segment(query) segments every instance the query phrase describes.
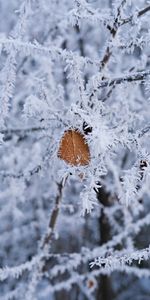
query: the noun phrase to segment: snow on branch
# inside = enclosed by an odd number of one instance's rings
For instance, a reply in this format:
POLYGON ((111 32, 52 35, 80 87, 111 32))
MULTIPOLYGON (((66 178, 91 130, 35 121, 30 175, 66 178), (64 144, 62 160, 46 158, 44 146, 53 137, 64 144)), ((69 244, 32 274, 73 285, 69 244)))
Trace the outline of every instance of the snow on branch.
POLYGON ((10 105, 11 107, 10 100, 12 97, 15 86, 16 72, 16 61, 15 56, 16 54, 14 49, 8 57, 5 65, 2 71, 2 80, 3 84, 2 86, 0 98, 1 102, 0 111, 0 127, 3 128, 4 128, 4 126, 5 118, 8 116, 10 105))
POLYGON ((68 18, 69 18, 69 22, 74 26, 74 25, 79 24, 84 20, 86 20, 91 23, 98 23, 102 24, 107 27, 108 27, 108 23, 109 25, 113 19, 112 15, 111 17, 111 13, 110 9, 105 10, 95 9, 88 3, 87 2, 82 0, 83 1, 75 1, 77 7, 70 11, 68 18))
MULTIPOLYGON (((109 269, 108 271, 106 268, 100 268, 99 270, 95 270, 87 273, 81 274, 73 273, 73 276, 71 277, 67 280, 65 280, 54 285, 50 285, 43 291, 42 292, 42 296, 45 297, 51 293, 57 292, 63 290, 69 291, 74 284, 77 283, 77 284, 83 282, 84 286, 86 284, 87 280, 89 280, 98 277, 102 274, 103 275, 109 275, 113 272, 118 270, 118 269, 117 265, 115 268, 115 265, 113 270, 109 269)), ((135 267, 123 266, 119 268, 119 270, 121 273, 132 274, 137 277, 140 278, 144 277, 149 278, 150 276, 150 271, 147 269, 142 269, 135 267)))
POLYGON ((21 172, 17 174, 5 171, 0 171, 0 176, 4 177, 5 179, 6 177, 13 178, 18 178, 18 179, 23 177, 26 178, 27 178, 34 175, 34 174, 39 173, 39 172, 41 169, 41 165, 37 165, 37 166, 30 170, 27 170, 29 171, 22 173, 24 172, 21 172))
MULTIPOLYGON (((115 267, 119 269, 123 264, 132 262, 132 260, 135 260, 140 262, 142 260, 148 260, 150 255, 150 249, 149 247, 141 250, 139 250, 132 252, 128 252, 128 250, 126 250, 118 251, 116 255, 114 249, 117 245, 121 244, 123 239, 130 235, 135 235, 141 230, 143 226, 148 225, 150 224, 150 213, 145 219, 145 217, 134 224, 131 224, 130 227, 125 230, 125 232, 122 232, 115 236, 113 240, 110 241, 99 247, 95 247, 95 248, 91 250, 87 248, 83 247, 81 253, 64 254, 59 260, 58 254, 53 256, 58 259, 60 263, 51 269, 51 276, 54 277, 60 272, 62 274, 66 272, 66 270, 70 271, 72 270, 76 270, 81 264, 85 264, 89 261, 94 260, 90 265, 94 266, 95 262, 96 262, 100 259, 95 258, 101 254, 100 260, 102 261, 105 266, 105 262, 107 262, 107 257, 108 259, 110 258, 110 265, 111 263, 111 259, 113 267, 115 267), (113 252, 114 251, 113 255, 108 254, 113 252)), ((110 270, 111 268, 111 264, 110 266, 110 270)), ((108 268, 106 269, 109 269, 109 265, 108 268)))
POLYGON ((12 267, 5 267, 0 269, 0 281, 4 281, 5 280, 9 277, 12 277, 17 279, 24 273, 22 272, 28 271, 28 272, 32 271, 33 266, 35 266, 39 261, 42 257, 42 253, 41 255, 38 255, 32 258, 32 260, 28 262, 26 262, 18 266, 12 267))
POLYGON ((106 258, 100 258, 102 257, 96 258, 92 263, 91 261, 90 266, 91 268, 96 265, 97 266, 102 267, 102 266, 108 269, 112 269, 115 267, 116 270, 116 265, 118 265, 118 267, 126 264, 130 265, 135 261, 137 261, 139 265, 142 260, 143 260, 147 261, 150 257, 150 247, 145 249, 144 249, 132 252, 133 253, 128 252, 124 255, 117 254, 111 255, 106 258))
POLYGON ((108 79, 106 79, 102 80, 100 75, 97 76, 96 80, 94 80, 94 86, 93 84, 94 91, 90 96, 90 98, 93 94, 93 93, 97 91, 98 89, 115 85, 118 85, 127 82, 135 82, 137 81, 142 82, 144 81, 146 77, 150 75, 150 70, 145 70, 147 71, 138 72, 133 74, 129 74, 119 77, 108 79))
POLYGON ((133 15, 128 18, 124 19, 120 21, 120 25, 123 25, 133 21, 133 20, 136 14, 136 17, 140 17, 144 15, 148 12, 150 11, 150 5, 149 5, 144 8, 135 13, 135 15, 133 15))
POLYGON ((13 49, 16 51, 20 51, 24 54, 29 56, 30 55, 48 56, 55 60, 59 58, 61 58, 65 60, 70 60, 70 63, 74 58, 78 59, 78 62, 83 62, 84 64, 97 65, 98 65, 98 62, 91 59, 87 57, 82 57, 77 54, 72 52, 73 51, 64 50, 60 48, 52 46, 51 47, 47 47, 42 45, 38 42, 35 39, 33 43, 29 42, 24 42, 19 39, 9 38, 0 38, 0 43, 2 47, 5 50, 9 52, 12 48, 13 49))

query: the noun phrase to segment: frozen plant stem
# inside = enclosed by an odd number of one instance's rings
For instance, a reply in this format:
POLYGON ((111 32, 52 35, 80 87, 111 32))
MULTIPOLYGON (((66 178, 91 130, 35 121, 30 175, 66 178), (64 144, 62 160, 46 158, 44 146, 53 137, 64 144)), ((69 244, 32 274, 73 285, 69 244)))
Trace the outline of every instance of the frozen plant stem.
MULTIPOLYGON (((132 21, 134 17, 134 15, 126 19, 122 20, 121 19, 121 11, 123 7, 126 3, 126 0, 123 0, 118 8, 118 10, 117 17, 115 18, 113 26, 107 25, 107 30, 108 28, 111 34, 111 37, 114 39, 118 30, 119 27, 132 21)), ((102 70, 108 62, 112 53, 112 52, 109 46, 106 49, 105 53, 101 61, 100 66, 100 71, 102 71, 102 70)), ((150 5, 149 5, 138 12, 137 15, 138 18, 142 16, 146 13, 150 11, 150 5)))
MULTIPOLYGON (((121 84, 127 82, 134 82, 139 81, 141 84, 145 79, 146 77, 150 75, 150 70, 146 70, 142 72, 137 72, 133 74, 124 75, 123 77, 117 77, 112 79, 108 79, 102 80, 100 82, 97 86, 91 93, 89 97, 89 98, 91 102, 92 98, 98 89, 106 87, 108 87, 112 86, 114 88, 116 85, 121 84)), ((104 101, 106 100, 105 98, 104 101)))
POLYGON ((45 246, 48 245, 52 238, 53 232, 54 234, 54 229, 56 224, 59 213, 60 205, 62 198, 63 190, 66 183, 68 177, 64 178, 58 184, 57 182, 58 189, 58 193, 55 200, 55 205, 52 211, 52 212, 49 223, 48 230, 48 231, 45 236, 41 247, 43 250, 45 246))
POLYGON ((40 249, 42 252, 42 256, 40 256, 39 260, 36 266, 35 267, 28 289, 25 300, 28 300, 29 297, 33 297, 36 289, 36 287, 41 278, 43 273, 44 273, 47 259, 49 255, 49 250, 50 242, 51 242, 55 227, 59 213, 60 203, 62 199, 63 191, 65 185, 68 177, 67 175, 64 179, 63 177, 62 179, 58 184, 57 182, 58 188, 58 193, 55 199, 55 205, 52 211, 52 213, 50 219, 48 228, 46 233, 41 243, 40 249))
MULTIPOLYGON (((107 27, 110 31, 112 38, 115 38, 115 36, 117 32, 119 25, 120 18, 121 14, 121 10, 126 3, 126 0, 123 0, 118 8, 118 10, 116 18, 115 18, 113 26, 111 27, 108 25, 107 27)), ((100 67, 99 71, 101 72, 102 70, 105 66, 109 60, 112 53, 110 48, 109 45, 106 49, 105 53, 100 63, 100 67)))
MULTIPOLYGON (((150 5, 146 7, 139 11, 138 10, 137 17, 141 17, 142 16, 146 13, 150 11, 150 5)), ((132 16, 126 19, 122 20, 120 25, 123 25, 128 23, 132 21, 134 17, 134 15, 132 15, 132 16)))

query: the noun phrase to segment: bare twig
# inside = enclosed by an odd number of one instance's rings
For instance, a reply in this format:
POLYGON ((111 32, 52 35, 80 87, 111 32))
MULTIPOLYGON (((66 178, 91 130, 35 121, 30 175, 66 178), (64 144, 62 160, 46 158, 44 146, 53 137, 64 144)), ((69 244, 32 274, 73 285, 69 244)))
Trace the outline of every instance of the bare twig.
POLYGON ((22 173, 24 172, 17 173, 19 174, 4 172, 6 171, 0 171, 0 176, 2 176, 4 178, 8 177, 13 178, 14 178, 18 179, 23 177, 32 176, 37 173, 39 173, 39 172, 41 169, 41 165, 37 165, 36 167, 31 170, 28 171, 27 174, 22 173))
POLYGON ((16 135, 20 135, 18 136, 26 134, 33 132, 45 130, 49 129, 45 127, 32 127, 30 128, 24 128, 20 129, 16 128, 8 128, 0 131, 0 133, 4 134, 4 135, 8 134, 9 135, 15 134, 16 135))
MULTIPOLYGON (((114 38, 117 32, 118 28, 120 24, 121 9, 122 9, 126 2, 126 0, 122 0, 122 1, 119 7, 118 6, 118 10, 117 15, 115 19, 112 27, 108 25, 107 26, 108 30, 109 29, 112 36, 112 38, 114 38)), ((102 71, 102 70, 105 66, 109 60, 110 57, 112 53, 110 48, 109 45, 106 49, 105 53, 101 61, 100 66, 100 70, 98 71, 102 71)))
MULTIPOLYGON (((142 16, 146 13, 150 11, 150 5, 137 12, 137 17, 141 17, 142 16)), ((120 25, 121 26, 128 23, 132 21, 134 17, 134 15, 130 16, 130 17, 123 20, 121 20, 120 25)))
MULTIPOLYGON (((122 76, 124 77, 120 77, 109 80, 107 79, 108 80, 103 80, 97 87, 97 89, 109 86, 113 86, 115 84, 120 84, 126 82, 142 81, 146 78, 145 77, 150 75, 150 70, 146 70, 148 71, 138 72, 133 74, 122 76)), ((95 91, 96 93, 96 90, 95 91)))
POLYGON ((118 28, 118 24, 119 26, 120 24, 121 10, 126 3, 126 0, 122 0, 122 1, 119 7, 118 6, 117 14, 116 19, 115 17, 114 23, 112 27, 109 25, 107 25, 107 29, 109 29, 111 34, 112 34, 113 38, 114 37, 118 28))
MULTIPOLYGON (((134 17, 134 15, 133 15, 126 19, 122 20, 120 19, 121 13, 121 7, 122 9, 126 2, 126 0, 123 0, 120 5, 118 9, 117 17, 116 18, 112 27, 109 25, 107 25, 107 30, 108 28, 112 36, 112 38, 115 38, 117 32, 119 27, 132 21, 134 17)), ((100 71, 102 71, 102 70, 105 66, 109 60, 112 53, 112 52, 109 46, 106 49, 105 53, 101 61, 100 66, 100 71)), ((150 5, 141 10, 137 13, 137 17, 141 17, 142 16, 149 11, 150 11, 150 5)))
POLYGON ((91 93, 89 97, 90 102, 92 99, 92 98, 97 91, 97 90, 101 88, 113 86, 113 88, 117 85, 115 84, 119 84, 127 82, 133 82, 140 81, 142 82, 146 77, 150 75, 150 70, 146 70, 148 71, 139 72, 132 74, 126 75, 122 77, 113 78, 113 79, 102 80, 97 86, 91 93))
POLYGON ((138 136, 140 138, 145 134, 150 131, 150 124, 148 125, 144 128, 142 129, 138 136))
MULTIPOLYGON (((115 38, 118 28, 122 25, 128 23, 132 20, 134 16, 133 15, 127 19, 121 20, 120 21, 121 11, 126 2, 126 0, 123 0, 118 8, 118 10, 117 17, 115 18, 113 26, 107 25, 107 30, 108 28, 110 32, 113 39, 115 38)), ((122 82, 127 81, 144 80, 143 75, 140 77, 141 76, 135 76, 137 77, 133 79, 130 75, 127 79, 126 77, 125 80, 121 79, 121 82, 119 78, 116 80, 111 80, 109 83, 108 80, 103 79, 103 83, 98 87, 114 86, 113 87, 107 94, 109 98, 109 96, 112 92, 116 85, 122 82)), ((107 46, 105 53, 100 63, 100 66, 99 71, 101 72, 108 62, 112 54, 112 50, 111 50, 110 46, 107 46)), ((143 15, 150 10, 150 6, 147 6, 147 7, 139 11, 137 15, 139 17, 143 15)), ((96 88, 91 94, 89 98, 91 103, 92 98, 94 95, 96 91, 96 88)), ((104 102, 106 99, 105 97, 104 102)), ((146 75, 144 75, 144 76, 148 76, 146 75)), ((132 47, 132 44, 131 45, 132 47)), ((149 73, 148 74, 149 76, 149 73)))
POLYGON ((42 273, 44 273, 46 269, 46 264, 47 260, 49 257, 49 245, 53 235, 55 227, 59 212, 60 204, 60 203, 62 199, 63 188, 64 188, 68 176, 67 176, 60 181, 60 183, 57 183, 58 187, 58 193, 55 199, 55 205, 52 211, 52 214, 51 214, 49 223, 47 231, 43 239, 42 239, 39 251, 41 254, 39 257, 39 259, 36 264, 33 272, 32 273, 32 277, 29 284, 27 292, 27 297, 24 299, 28 299, 28 295, 30 291, 30 289, 34 284, 34 289, 35 289, 37 284, 41 277, 42 273))
POLYGON ((58 193, 55 199, 55 205, 52 211, 50 218, 48 229, 47 233, 46 233, 44 238, 42 242, 41 249, 42 249, 49 244, 52 238, 54 231, 54 230, 58 216, 60 207, 60 203, 62 199, 63 190, 68 177, 64 178, 58 184, 57 182, 58 189, 58 193))
POLYGON ((105 102, 111 95, 115 87, 115 83, 114 85, 112 85, 110 89, 107 93, 106 95, 102 100, 102 102, 105 102))

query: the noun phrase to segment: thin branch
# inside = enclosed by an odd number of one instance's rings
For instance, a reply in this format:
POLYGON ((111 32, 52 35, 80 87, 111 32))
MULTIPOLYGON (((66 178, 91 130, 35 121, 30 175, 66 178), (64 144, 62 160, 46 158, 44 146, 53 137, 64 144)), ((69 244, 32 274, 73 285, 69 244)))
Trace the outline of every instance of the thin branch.
MULTIPOLYGON (((121 4, 118 9, 118 13, 116 18, 112 27, 109 25, 107 25, 107 30, 108 28, 112 36, 112 38, 115 38, 117 32, 119 27, 132 21, 134 17, 134 15, 133 15, 126 19, 122 20, 120 20, 121 12, 121 7, 122 9, 126 2, 126 0, 123 0, 121 3, 121 4)), ((106 49, 105 53, 101 61, 100 66, 100 71, 102 71, 102 70, 108 62, 112 53, 112 52, 109 46, 106 49)), ((137 13, 137 17, 141 17, 142 16, 149 11, 150 11, 150 5, 141 10, 137 13)))
POLYGON ((10 46, 17 51, 19 51, 27 53, 28 57, 30 54, 30 53, 39 55, 48 56, 52 57, 56 59, 57 57, 61 58, 65 60, 69 60, 68 59, 72 61, 74 58, 75 57, 77 58, 86 64, 93 65, 98 65, 98 61, 92 59, 86 56, 86 57, 81 56, 76 52, 70 51, 66 49, 63 50, 61 47, 50 47, 44 46, 37 42, 35 43, 28 42, 23 42, 18 39, 6 38, 5 39, 1 38, 0 39, 0 45, 2 45, 2 49, 3 48, 7 50, 11 47, 10 46))
POLYGON ((50 242, 52 238, 54 231, 55 226, 57 221, 58 216, 60 207, 60 203, 62 199, 63 190, 66 183, 68 177, 64 178, 66 179, 62 178, 63 179, 59 182, 61 183, 57 183, 58 189, 58 193, 55 200, 55 205, 52 211, 52 213, 50 219, 47 233, 46 233, 44 238, 42 242, 41 249, 44 249, 50 242))
POLYGON ((37 165, 36 167, 31 170, 28 171, 27 174, 22 173, 24 172, 17 173, 19 174, 12 173, 8 173, 4 171, 0 171, 0 176, 2 176, 4 178, 8 177, 13 178, 17 178, 17 179, 29 176, 33 176, 35 174, 39 173, 39 172, 41 169, 41 165, 37 165))
MULTIPOLYGON (((117 31, 119 27, 120 26, 129 22, 132 21, 133 17, 134 17, 133 15, 127 19, 120 21, 121 11, 121 7, 122 9, 126 2, 127 1, 123 0, 118 8, 118 13, 116 18, 112 27, 110 25, 106 25, 109 30, 111 34, 113 39, 115 38, 117 31)), ((125 81, 131 82, 132 81, 141 80, 145 79, 142 77, 143 75, 141 77, 140 76, 136 76, 136 77, 134 80, 131 75, 127 78, 123 79, 118 78, 117 80, 113 80, 110 82, 107 81, 109 80, 103 80, 103 82, 98 88, 102 87, 111 86, 113 85, 113 87, 110 91, 110 95, 115 85, 125 81)), ((107 46, 105 53, 100 63, 100 66, 99 71, 101 72, 106 65, 109 61, 110 57, 111 57, 112 53, 110 46, 107 46)), ((150 10, 150 6, 147 7, 138 12, 137 16, 139 17, 143 15, 150 10)), ((95 89, 91 94, 89 98, 90 102, 92 99, 92 98, 97 90, 95 89)), ((147 76, 147 74, 146 74, 143 76, 147 76)), ((108 98, 109 96, 109 91, 108 93, 108 98)), ((105 97, 104 102, 106 99, 105 97)), ((132 44, 131 45, 132 47, 132 44)), ((148 74, 149 76, 149 73, 148 74)))
POLYGON ((45 270, 47 260, 49 257, 49 245, 53 235, 57 219, 58 219, 58 216, 60 207, 60 203, 62 199, 63 189, 67 180, 68 176, 59 181, 61 182, 56 184, 58 185, 58 193, 55 199, 55 205, 52 211, 47 231, 44 237, 41 241, 40 248, 40 255, 42 251, 42 254, 39 259, 39 260, 35 266, 33 273, 32 271, 32 276, 30 282, 28 286, 27 295, 26 299, 28 299, 28 296, 32 287, 34 287, 34 291, 41 277, 41 274, 46 271, 45 270))
POLYGON ((114 267, 114 263, 115 261, 115 265, 121 266, 128 264, 129 265, 135 261, 141 262, 143 260, 149 260, 150 256, 150 247, 145 248, 140 250, 135 250, 132 252, 126 253, 122 255, 120 255, 119 251, 112 255, 108 255, 107 257, 101 257, 95 258, 95 260, 89 263, 91 268, 96 265, 100 267, 104 267, 107 269, 112 268, 114 267))
MULTIPOLYGON (((113 39, 114 37, 115 39, 115 36, 117 32, 120 22, 121 10, 125 4, 126 2, 126 0, 122 0, 122 1, 119 7, 118 6, 118 11, 117 15, 115 19, 112 27, 108 25, 107 28, 109 29, 113 39)), ((100 63, 100 67, 99 71, 101 72, 102 70, 105 66, 109 60, 112 53, 110 48, 111 47, 107 46, 105 53, 100 63)))
POLYGON ((138 12, 138 17, 142 16, 143 15, 149 11, 150 11, 150 5, 146 7, 145 8, 138 12))
POLYGON ((105 102, 107 99, 108 101, 108 99, 111 95, 115 87, 115 83, 114 85, 112 85, 110 89, 107 93, 106 95, 102 100, 102 102, 105 102))
MULTIPOLYGON (((126 0, 122 0, 122 1, 119 7, 118 6, 118 11, 117 16, 114 21, 114 23, 112 27, 109 25, 107 25, 108 30, 109 29, 113 39, 114 37, 115 39, 115 36, 117 32, 119 24, 121 12, 121 7, 122 9, 126 2, 126 0)), ((99 72, 101 72, 104 68, 108 62, 111 56, 112 52, 109 46, 107 46, 106 50, 102 59, 100 63, 99 72)), ((93 96, 96 91, 93 91, 90 96, 90 101, 91 101, 93 96)))
MULTIPOLYGON (((120 84, 126 82, 143 81, 145 78, 146 77, 150 75, 150 70, 146 70, 148 71, 139 72, 141 73, 138 72, 133 74, 127 75, 123 76, 125 77, 120 77, 109 80, 103 80, 97 87, 97 89, 105 87, 114 85, 115 84, 120 84)), ((96 90, 95 91, 96 93, 96 90)))
POLYGON ((29 133, 39 131, 46 130, 49 128, 43 127, 32 127, 30 128, 24 128, 20 129, 16 128, 8 128, 0 131, 1 134, 5 134, 6 136, 6 134, 10 135, 14 134, 19 135, 23 135, 29 133))
MULTIPOLYGON (((150 11, 150 5, 148 6, 143 9, 139 11, 138 10, 137 17, 141 17, 142 16, 146 13, 150 11)), ((132 21, 134 17, 134 15, 130 16, 129 18, 122 20, 121 21, 120 26, 121 26, 128 23, 132 21)))
POLYGON ((107 80, 101 80, 100 84, 98 84, 96 88, 95 87, 89 96, 89 99, 91 102, 92 98, 97 91, 97 90, 101 88, 113 86, 113 88, 117 85, 115 84, 119 84, 127 82, 141 81, 142 82, 146 77, 150 75, 150 70, 146 70, 148 71, 138 72, 133 74, 127 75, 123 77, 119 77, 107 80))
POLYGON ((122 0, 122 1, 119 7, 118 6, 117 14, 116 19, 115 17, 114 23, 112 27, 109 25, 107 25, 107 29, 109 29, 112 36, 114 37, 116 34, 118 27, 120 24, 121 10, 126 3, 127 2, 126 0, 122 0))
MULTIPOLYGON (((106 267, 102 267, 98 269, 95 269, 89 272, 85 272, 81 274, 79 273, 74 276, 72 276, 67 279, 60 281, 57 283, 52 285, 52 284, 49 285, 47 294, 48 296, 50 292, 52 293, 57 292, 63 290, 63 289, 67 291, 71 289, 71 286, 75 284, 75 283, 84 282, 85 285, 85 280, 91 279, 91 276, 95 278, 100 276, 101 274, 106 275, 107 275, 116 271, 118 271, 121 273, 134 274, 137 278, 145 277, 149 278, 150 274, 150 273, 149 269, 143 268, 141 269, 137 267, 125 265, 119 266, 119 268, 117 264, 114 264, 113 268, 110 268, 109 272, 108 269, 106 267)), ((45 297, 45 292, 44 295, 45 297)))
POLYGON ((145 134, 150 131, 150 125, 147 126, 141 130, 141 131, 138 136, 140 138, 145 134))

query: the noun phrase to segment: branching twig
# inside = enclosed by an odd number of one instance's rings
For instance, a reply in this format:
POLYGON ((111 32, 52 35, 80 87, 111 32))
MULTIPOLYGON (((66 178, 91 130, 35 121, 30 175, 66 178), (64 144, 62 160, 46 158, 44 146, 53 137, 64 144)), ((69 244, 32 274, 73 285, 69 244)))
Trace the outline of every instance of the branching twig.
MULTIPOLYGON (((141 10, 137 12, 137 17, 141 17, 142 16, 146 13, 150 11, 150 5, 141 10)), ((120 26, 121 26, 128 23, 132 21, 134 17, 134 15, 130 16, 130 17, 123 20, 121 20, 120 26)))
MULTIPOLYGON (((126 1, 127 0, 123 0, 121 3, 121 4, 118 9, 118 13, 116 18, 112 27, 109 25, 107 25, 107 30, 108 28, 112 36, 112 38, 115 38, 117 32, 119 27, 132 21, 134 17, 134 15, 133 15, 126 19, 122 20, 120 19, 121 13, 121 8, 125 5, 126 1)), ((112 52, 109 46, 106 49, 105 53, 101 61, 100 66, 100 71, 102 71, 102 70, 105 66, 109 60, 112 53, 112 52)), ((149 11, 150 11, 150 5, 141 10, 137 13, 137 17, 141 17, 142 16, 149 11)))
MULTIPOLYGON (((120 22, 121 10, 125 4, 126 2, 126 0, 122 0, 122 1, 119 7, 118 6, 118 10, 117 15, 115 19, 112 27, 108 25, 107 26, 108 30, 109 29, 112 36, 112 38, 114 38, 117 32, 120 22)), ((100 66, 100 71, 99 69, 100 73, 105 66, 109 60, 110 57, 112 53, 110 48, 111 47, 107 46, 105 53, 101 61, 100 66)))
POLYGON ((95 89, 94 87, 94 89, 89 96, 89 99, 91 102, 92 98, 97 91, 97 90, 101 88, 113 86, 113 88, 117 85, 115 84, 119 84, 127 82, 133 82, 140 81, 142 82, 146 77, 150 75, 150 70, 146 70, 148 71, 138 72, 133 74, 129 74, 122 77, 112 78, 114 79, 101 80, 100 85, 99 83, 95 89))
POLYGON ((150 70, 146 70, 148 71, 138 72, 133 74, 122 76, 124 77, 120 77, 109 80, 103 80, 97 87, 97 89, 105 87, 114 85, 115 84, 120 84, 126 82, 142 81, 146 78, 145 77, 150 75, 150 70))
POLYGON ((43 272, 45 272, 46 263, 49 256, 49 248, 50 242, 52 238, 54 231, 56 223, 58 216, 60 205, 60 203, 62 199, 63 188, 64 188, 66 181, 68 177, 64 177, 57 185, 58 185, 58 193, 55 199, 55 205, 52 211, 52 214, 51 214, 49 223, 47 231, 44 237, 41 241, 40 249, 39 249, 42 254, 41 256, 40 254, 39 260, 38 260, 33 273, 32 272, 32 277, 30 282, 26 296, 28 296, 24 299, 27 299, 31 289, 35 290, 37 284, 40 279, 43 272))

